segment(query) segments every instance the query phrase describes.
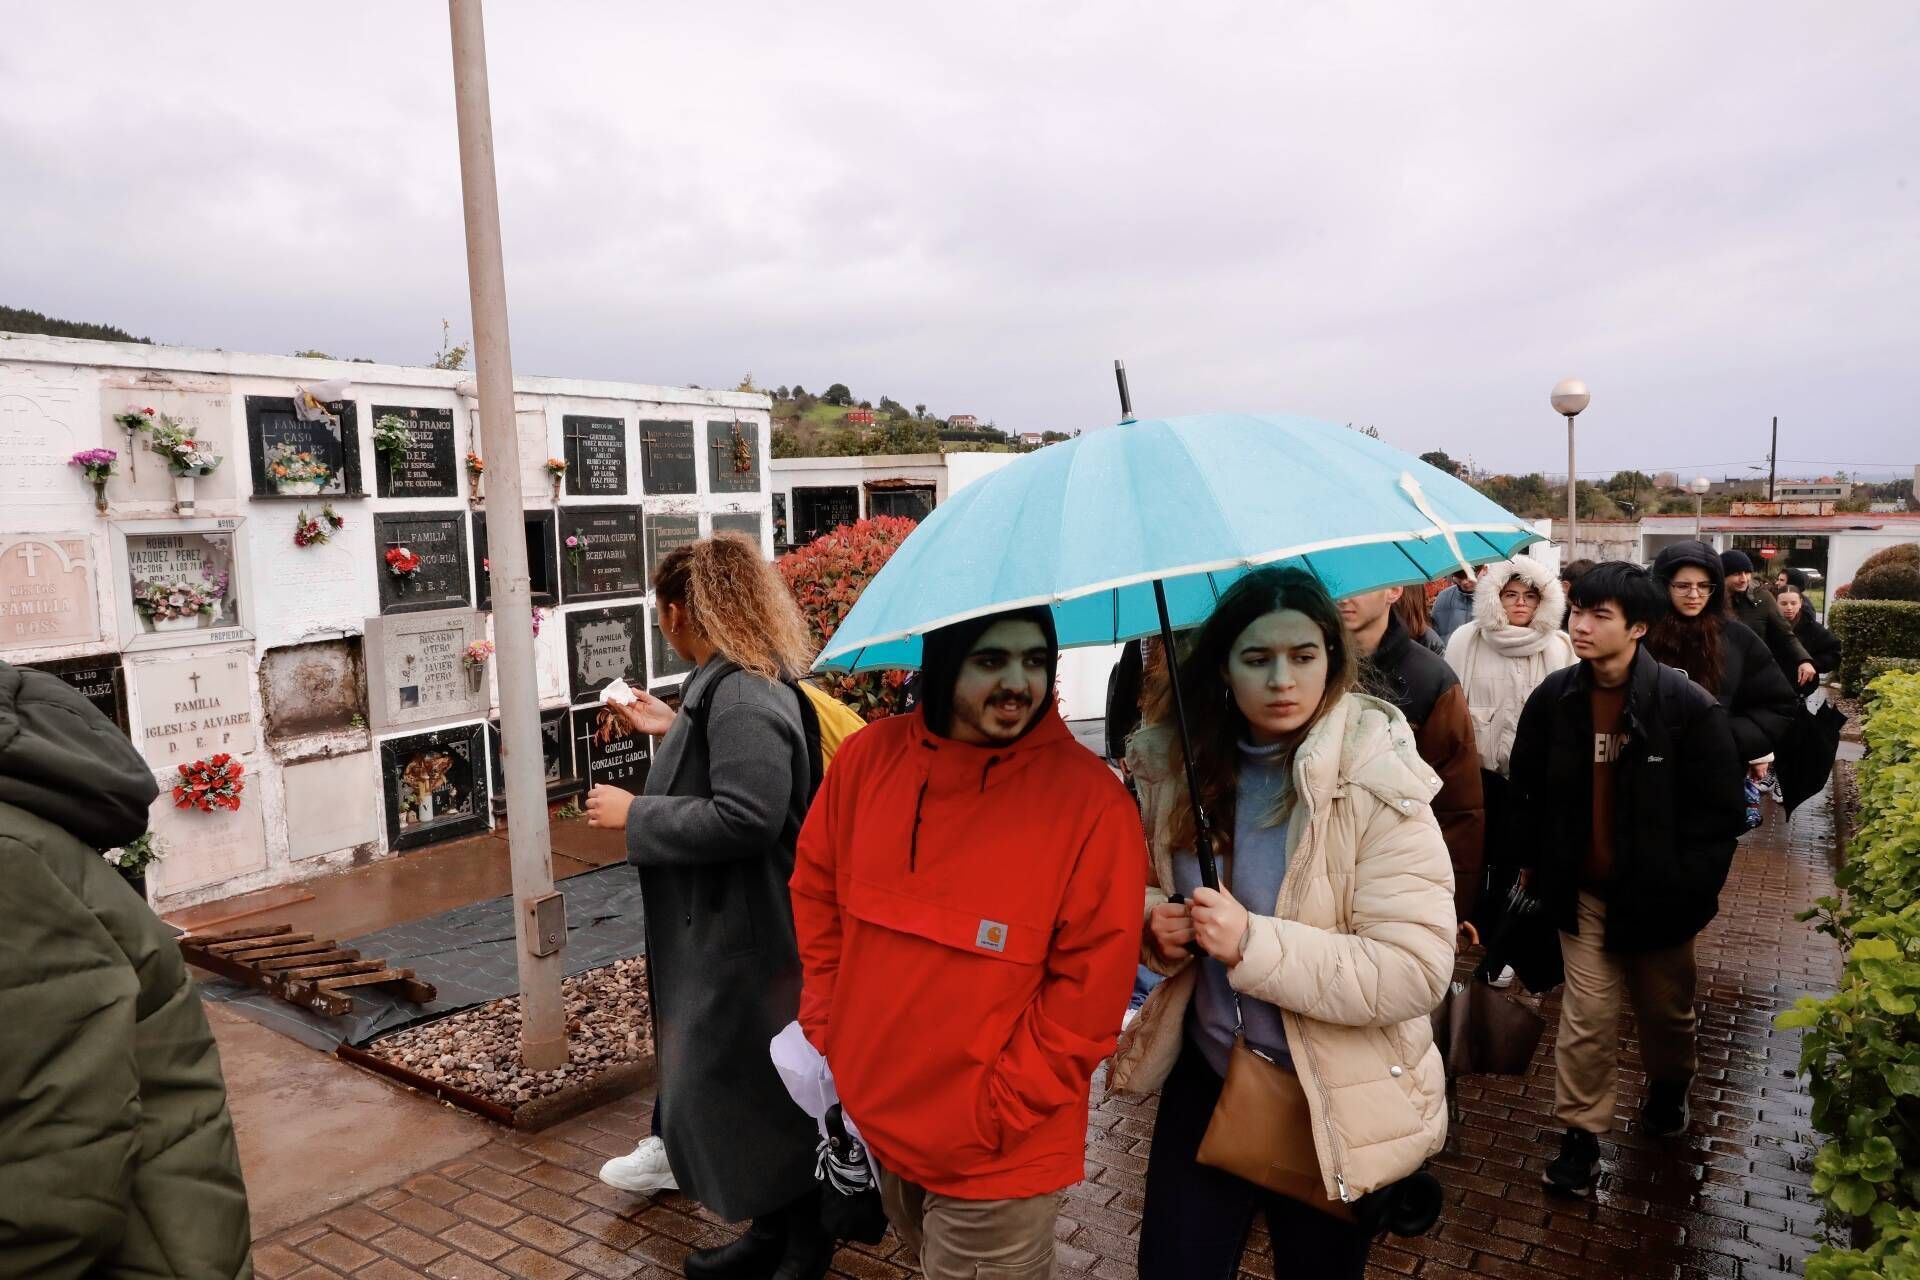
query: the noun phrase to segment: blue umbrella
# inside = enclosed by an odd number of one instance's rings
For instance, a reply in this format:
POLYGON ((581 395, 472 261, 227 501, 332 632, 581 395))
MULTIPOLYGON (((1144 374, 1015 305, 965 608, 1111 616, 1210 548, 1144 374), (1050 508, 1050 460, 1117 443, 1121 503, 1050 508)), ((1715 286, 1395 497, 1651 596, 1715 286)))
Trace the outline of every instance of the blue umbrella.
POLYGON ((854 672, 919 666, 922 634, 951 623, 1019 607, 1051 605, 1062 646, 1106 645, 1203 622, 1225 589, 1253 567, 1293 564, 1315 574, 1335 597, 1438 578, 1456 569, 1504 559, 1540 537, 1533 529, 1455 477, 1354 430, 1294 415, 1212 414, 1122 423, 1029 453, 955 494, 916 529, 865 589, 814 665, 817 671, 854 672))
MULTIPOLYGON (((816 670, 845 672, 919 667, 923 634, 956 622, 1020 607, 1050 605, 1062 646, 1107 645, 1157 632, 1172 655, 1174 629, 1200 625, 1230 583, 1256 567, 1293 564, 1314 574, 1335 597, 1435 579, 1455 569, 1507 558, 1540 535, 1463 482, 1370 437, 1328 422, 1290 415, 1216 414, 1126 422, 1027 455, 954 495, 907 538, 866 588, 814 665, 816 670)), ((1202 883, 1219 887, 1210 832, 1189 748, 1184 752, 1202 883)), ((1184 743, 1188 733, 1178 680, 1172 682, 1173 716, 1184 743)))

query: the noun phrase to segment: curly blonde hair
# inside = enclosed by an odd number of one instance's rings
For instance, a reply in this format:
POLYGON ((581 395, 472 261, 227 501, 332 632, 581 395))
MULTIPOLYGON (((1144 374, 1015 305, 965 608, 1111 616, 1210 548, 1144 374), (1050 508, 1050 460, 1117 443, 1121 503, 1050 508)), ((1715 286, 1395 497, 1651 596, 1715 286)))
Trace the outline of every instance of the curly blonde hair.
POLYGON ((726 531, 672 550, 661 562, 653 578, 657 604, 682 604, 688 609, 692 627, 719 652, 742 669, 770 680, 801 677, 811 665, 813 652, 806 623, 775 567, 762 557, 757 543, 741 533, 726 531))

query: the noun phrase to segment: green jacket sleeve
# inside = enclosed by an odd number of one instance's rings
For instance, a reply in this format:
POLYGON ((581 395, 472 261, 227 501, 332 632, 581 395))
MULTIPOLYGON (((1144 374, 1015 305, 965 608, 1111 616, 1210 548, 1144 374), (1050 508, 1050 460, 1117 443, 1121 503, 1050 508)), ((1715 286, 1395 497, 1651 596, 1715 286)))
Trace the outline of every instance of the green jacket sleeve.
POLYGON ((0 919, 7 923, 0 931, 0 1153, 4 1153, 7 1191, 0 1195, 0 1275, 29 1275, 51 1280, 89 1276, 116 1255, 125 1232, 137 1151, 140 1110, 135 1044, 139 980, 103 924, 33 849, 0 835, 0 919))

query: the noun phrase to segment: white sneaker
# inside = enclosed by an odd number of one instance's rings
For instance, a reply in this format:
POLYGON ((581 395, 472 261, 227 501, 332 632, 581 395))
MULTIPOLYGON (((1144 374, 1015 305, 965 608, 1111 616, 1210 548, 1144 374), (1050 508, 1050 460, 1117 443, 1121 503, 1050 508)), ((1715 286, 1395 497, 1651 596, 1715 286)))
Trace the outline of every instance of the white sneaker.
POLYGON ((671 1170, 663 1140, 656 1136, 648 1136, 641 1141, 631 1155, 609 1159, 599 1171, 599 1179, 608 1186, 634 1194, 649 1195, 662 1191, 679 1189, 671 1170))
POLYGON ((1515 978, 1515 972, 1511 966, 1506 966, 1488 982, 1492 988, 1504 990, 1510 988, 1515 978))

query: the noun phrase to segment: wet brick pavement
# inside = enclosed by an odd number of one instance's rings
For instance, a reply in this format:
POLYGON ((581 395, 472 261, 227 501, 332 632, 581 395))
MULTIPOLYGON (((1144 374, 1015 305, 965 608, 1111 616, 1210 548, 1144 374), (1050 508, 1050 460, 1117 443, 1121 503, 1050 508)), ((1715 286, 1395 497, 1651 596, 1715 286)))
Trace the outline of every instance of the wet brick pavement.
MULTIPOLYGON (((1685 1140, 1650 1140, 1635 1132, 1643 1080, 1630 1036, 1624 1056, 1619 1128, 1603 1146, 1605 1173, 1592 1203, 1555 1200, 1540 1188, 1540 1174, 1558 1139, 1552 1116, 1551 1036, 1525 1078, 1477 1078, 1460 1085, 1461 1119, 1435 1165, 1448 1190, 1447 1213, 1434 1235, 1378 1245, 1369 1277, 1592 1277, 1607 1280, 1758 1280, 1795 1275, 1822 1235, 1820 1212, 1808 1189, 1813 1144, 1807 1095, 1794 1078, 1798 1035, 1771 1029, 1772 1015, 1801 994, 1829 987, 1839 968, 1834 946, 1792 916, 1830 887, 1831 816, 1821 798, 1786 825, 1777 818, 1744 841, 1716 921, 1699 941, 1702 1070, 1693 1095, 1694 1122, 1685 1140)), ((628 1151, 645 1124, 647 1102, 625 1100, 538 1135, 515 1134, 257 1244, 255 1263, 264 1280, 349 1275, 367 1280, 414 1276, 454 1280, 674 1277, 687 1250, 724 1241, 730 1230, 679 1196, 644 1202, 601 1186, 592 1176, 603 1158, 628 1151)), ((1070 1190, 1056 1234, 1062 1280, 1131 1278, 1154 1101, 1109 1099, 1092 1109, 1085 1182, 1070 1190)), ((833 1274, 853 1280, 889 1280, 914 1274, 903 1248, 890 1239, 878 1248, 843 1248, 833 1274)), ((1271 1276, 1270 1245, 1257 1227, 1242 1269, 1250 1277, 1271 1276)))

